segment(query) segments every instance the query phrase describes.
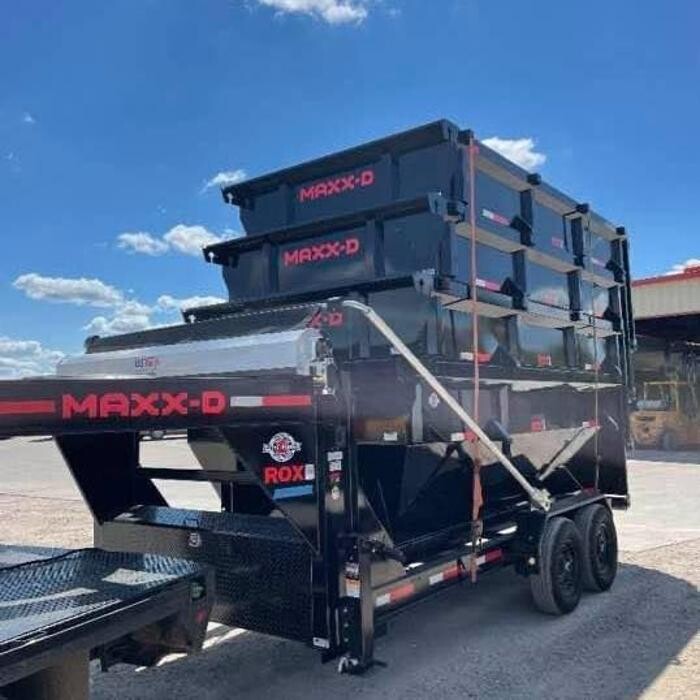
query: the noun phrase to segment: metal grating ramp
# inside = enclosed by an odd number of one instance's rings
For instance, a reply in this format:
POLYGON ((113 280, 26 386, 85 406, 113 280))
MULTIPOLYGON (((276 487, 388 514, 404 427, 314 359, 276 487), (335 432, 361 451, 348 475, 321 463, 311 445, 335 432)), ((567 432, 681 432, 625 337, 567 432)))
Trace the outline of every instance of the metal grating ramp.
POLYGON ((48 550, 35 550, 36 560, 27 562, 26 558, 33 555, 30 549, 3 546, 0 550, 0 561, 23 560, 23 562, 0 569, 0 655, 18 645, 71 625, 84 622, 94 617, 130 604, 161 590, 182 578, 202 573, 202 566, 195 563, 162 556, 107 552, 95 549, 77 550, 46 558, 48 550))

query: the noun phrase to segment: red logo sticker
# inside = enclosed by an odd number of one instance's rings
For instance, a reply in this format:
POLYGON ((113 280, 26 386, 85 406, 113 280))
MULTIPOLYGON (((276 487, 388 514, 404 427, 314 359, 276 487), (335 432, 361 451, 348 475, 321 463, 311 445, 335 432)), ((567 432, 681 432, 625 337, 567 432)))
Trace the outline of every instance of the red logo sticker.
POLYGON ((300 203, 308 201, 313 201, 337 195, 360 188, 368 187, 374 184, 375 180, 375 172, 370 169, 366 169, 359 172, 330 179, 299 188, 297 196, 300 203))
POLYGON ((285 432, 279 432, 272 436, 269 442, 263 444, 262 454, 267 454, 275 461, 281 463, 287 462, 291 460, 297 452, 301 450, 301 443, 296 441, 291 435, 285 432))
POLYGON ((313 244, 290 250, 284 251, 282 259, 282 262, 285 267, 296 266, 314 262, 353 256, 357 254, 360 250, 360 240, 356 237, 349 237, 342 240, 328 241, 317 244, 313 244))

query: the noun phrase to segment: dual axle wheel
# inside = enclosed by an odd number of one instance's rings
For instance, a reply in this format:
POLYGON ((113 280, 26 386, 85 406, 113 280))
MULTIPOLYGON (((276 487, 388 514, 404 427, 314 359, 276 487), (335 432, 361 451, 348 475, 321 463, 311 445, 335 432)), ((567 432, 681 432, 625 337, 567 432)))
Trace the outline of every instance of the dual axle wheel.
POLYGON ((558 615, 570 612, 578 605, 583 590, 599 592, 609 589, 613 582, 617 571, 617 539, 612 515, 607 507, 596 503, 574 513, 574 518, 556 517, 548 520, 540 541, 539 562, 539 572, 529 577, 532 596, 537 608, 548 614, 558 615))

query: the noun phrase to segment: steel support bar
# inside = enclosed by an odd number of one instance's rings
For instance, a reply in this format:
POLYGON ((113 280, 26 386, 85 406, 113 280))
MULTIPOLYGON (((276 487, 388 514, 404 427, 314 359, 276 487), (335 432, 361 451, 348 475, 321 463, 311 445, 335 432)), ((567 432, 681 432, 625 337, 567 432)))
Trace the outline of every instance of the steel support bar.
POLYGON ((551 505, 551 499, 549 494, 546 490, 533 487, 498 447, 483 431, 480 427, 448 391, 412 352, 377 313, 370 307, 357 300, 343 300, 342 305, 362 313, 368 320, 393 346, 446 404, 479 439, 489 451, 507 470, 526 492, 532 504, 547 512, 551 505))

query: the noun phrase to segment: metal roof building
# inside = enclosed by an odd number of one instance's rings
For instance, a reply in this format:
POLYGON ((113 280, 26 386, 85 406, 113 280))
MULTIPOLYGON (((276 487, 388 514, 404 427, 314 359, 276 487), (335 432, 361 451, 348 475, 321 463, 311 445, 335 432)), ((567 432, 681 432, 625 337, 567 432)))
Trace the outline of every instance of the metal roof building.
POLYGON ((632 290, 633 306, 637 333, 644 336, 662 337, 669 340, 700 342, 700 266, 686 268, 683 272, 641 279, 632 282, 632 290))

